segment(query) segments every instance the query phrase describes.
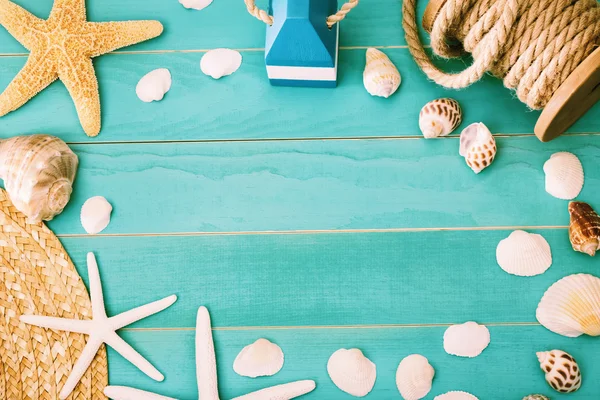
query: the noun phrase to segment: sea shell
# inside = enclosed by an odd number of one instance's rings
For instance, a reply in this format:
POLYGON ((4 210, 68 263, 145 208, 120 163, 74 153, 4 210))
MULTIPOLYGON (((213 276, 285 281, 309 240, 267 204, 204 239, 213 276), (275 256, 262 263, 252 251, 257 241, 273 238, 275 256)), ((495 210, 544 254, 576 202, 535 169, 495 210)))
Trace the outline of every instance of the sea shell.
POLYGON ((242 376, 254 378, 261 376, 271 376, 276 374, 282 369, 284 362, 284 355, 280 347, 266 339, 260 338, 253 343, 243 348, 234 361, 233 368, 236 373, 242 376))
POLYGON ((172 84, 171 75, 168 69, 164 68, 159 68, 148 73, 141 78, 136 87, 136 93, 139 99, 145 102, 159 101, 163 99, 164 95, 169 91, 172 84))
POLYGON ((444 336, 444 350, 449 354, 464 357, 472 358, 478 356, 490 344, 490 334, 488 328, 473 321, 458 325, 453 325, 446 329, 444 336))
POLYGON ((186 8, 188 9, 201 10, 205 8, 211 4, 213 0, 179 0, 180 4, 181 4, 186 8))
POLYGON ((545 163, 543 168, 545 175, 545 190, 551 195, 557 198, 565 200, 571 200, 577 197, 583 188, 584 180, 584 174, 582 165, 579 159, 574 154, 567 152, 560 152, 552 155, 550 159, 545 163))
POLYGON ((436 396, 433 400, 478 400, 478 398, 471 394, 466 392, 460 391, 453 391, 440 395, 436 396))
POLYGON ((574 274, 561 279, 552 285, 544 294, 537 308, 536 317, 539 322, 550 331, 568 337, 577 337, 583 334, 594 336, 600 336, 600 278, 586 274, 574 274))
POLYGON ((592 208, 589 204, 582 202, 571 202, 568 207, 570 215, 569 235, 572 246, 574 250, 593 256, 600 247, 600 217, 592 208))
POLYGON ((550 400, 549 398, 543 395, 539 394, 533 394, 531 395, 526 396, 521 400, 550 400))
POLYGON ((214 79, 219 79, 224 76, 230 75, 239 69, 242 62, 242 56, 238 51, 225 48, 219 48, 208 51, 202 58, 200 62, 200 67, 203 73, 210 76, 214 79))
POLYGON ((340 390, 357 397, 362 397, 367 395, 372 389, 376 380, 376 365, 363 355, 359 349, 339 349, 330 356, 327 366, 328 373, 333 382, 340 390))
POLYGON ((462 120, 462 111, 460 105, 456 100, 448 98, 440 98, 432 101, 428 103, 421 109, 419 117, 419 127, 425 138, 432 138, 442 136, 446 136, 453 132, 460 124, 462 120))
POLYGON ((477 174, 490 165, 494 160, 497 150, 495 140, 488 128, 482 123, 473 123, 463 130, 460 136, 460 147, 459 154, 464 157, 468 166, 477 174))
POLYGON ((96 196, 90 198, 83 204, 80 216, 80 220, 83 227, 88 234, 98 234, 106 228, 110 222, 110 217, 112 210, 111 204, 102 196, 96 196))
POLYGON ((37 134, 39 135, 21 136, 0 141, 0 178, 4 180, 4 185, 10 199, 16 208, 27 216, 30 223, 37 223, 43 220, 50 220, 55 216, 61 213, 69 200, 78 164, 78 158, 62 140, 53 136, 37 134))
POLYGON ((366 89, 372 96, 377 96, 387 98, 391 96, 398 88, 401 82, 401 77, 399 71, 387 56, 382 52, 374 48, 368 48, 366 52, 366 64, 363 75, 363 82, 366 89))
POLYGON ((507 238, 499 242, 496 251, 496 258, 499 265, 503 270, 510 274, 520 276, 535 276, 543 273, 552 265, 552 257, 550 247, 542 235, 530 233, 520 230, 516 230, 510 234, 507 238))
POLYGON ((558 350, 553 350, 548 352, 540 352, 536 353, 539 361, 541 369, 545 372, 545 378, 549 385, 555 390, 562 393, 571 393, 577 391, 580 387, 582 382, 581 372, 577 363, 573 357, 564 351, 558 350))
POLYGON ((423 398, 430 392, 435 372, 433 368, 424 356, 417 354, 406 356, 399 364, 396 374, 396 383, 401 396, 406 400, 419 400, 423 398))

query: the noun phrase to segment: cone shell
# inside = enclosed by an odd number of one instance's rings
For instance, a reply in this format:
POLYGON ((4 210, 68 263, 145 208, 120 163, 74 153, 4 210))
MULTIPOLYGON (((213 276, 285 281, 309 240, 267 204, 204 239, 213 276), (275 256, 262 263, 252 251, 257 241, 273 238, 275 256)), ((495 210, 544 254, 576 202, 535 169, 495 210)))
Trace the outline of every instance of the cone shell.
POLYGON ((495 139, 487 127, 482 123, 475 123, 470 125, 462 131, 460 138, 460 147, 459 154, 464 157, 468 166, 477 174, 490 165, 493 161, 497 151, 495 139))
POLYGON ((571 202, 569 205, 570 220, 569 231, 569 237, 574 250, 593 256, 600 247, 600 217, 592 208, 589 204, 582 202, 571 202))
POLYGON ((574 154, 567 152, 560 152, 552 155, 550 159, 545 163, 543 168, 545 175, 545 189, 551 195, 557 198, 565 200, 571 200, 577 197, 583 188, 584 180, 584 174, 582 165, 579 159, 574 154))
POLYGON ((43 220, 50 220, 61 212, 69 201, 78 164, 78 158, 64 142, 58 138, 52 136, 40 135, 14 137, 0 142, 0 177, 4 182, 7 193, 16 208, 27 216, 30 223, 37 223, 43 220))
POLYGON ((552 259, 550 247, 547 241, 541 235, 529 233, 521 230, 516 230, 498 244, 496 251, 496 256, 499 266, 505 271, 510 274, 520 276, 533 276, 542 274, 552 265, 552 259))
POLYGON ((539 394, 533 394, 531 395, 526 396, 521 400, 550 400, 549 398, 543 395, 539 394))
POLYGON ((356 397, 365 397, 372 389, 376 380, 376 365, 363 355, 359 349, 340 349, 333 353, 328 362, 327 367, 328 374, 335 385, 341 390, 356 397))
POLYGON ((550 331, 568 337, 577 337, 583 334, 594 336, 600 336, 600 278, 586 274, 578 274, 568 276, 554 283, 546 292, 539 303, 536 313, 537 320, 550 331))
POLYGON ((545 373, 546 382, 555 390, 562 393, 571 393, 576 391, 580 388, 582 381, 581 373, 578 365, 574 358, 566 352, 559 350, 554 350, 547 352, 539 352, 536 354, 540 363, 540 367, 545 373))
POLYGON ((462 120, 462 111, 458 102, 449 98, 440 98, 432 101, 428 103, 421 109, 419 117, 419 126, 422 133, 425 138, 431 138, 449 135, 459 126, 462 120))
POLYGON ((414 354, 408 356, 401 361, 396 372, 396 384, 401 395, 404 400, 419 400, 423 398, 430 392, 435 372, 433 368, 424 356, 418 354, 414 354))
POLYGON ((387 56, 382 52, 374 48, 369 48, 366 52, 366 64, 363 76, 363 82, 366 89, 372 96, 377 96, 387 98, 391 96, 398 88, 401 82, 401 77, 399 71, 387 56))
POLYGON ((461 357, 467 357, 472 358, 480 355, 490 342, 490 333, 486 326, 480 325, 475 322, 470 321, 463 324, 450 326, 445 332, 443 340, 444 350, 449 354, 461 357))
POLYGON ((261 376, 271 376, 276 374, 282 369, 284 362, 284 355, 280 347, 266 339, 262 338, 243 348, 234 361, 233 368, 236 373, 242 376, 254 378, 261 376))
POLYGON ((466 392, 458 391, 453 391, 440 395, 436 396, 433 400, 478 400, 478 398, 471 394, 466 392))

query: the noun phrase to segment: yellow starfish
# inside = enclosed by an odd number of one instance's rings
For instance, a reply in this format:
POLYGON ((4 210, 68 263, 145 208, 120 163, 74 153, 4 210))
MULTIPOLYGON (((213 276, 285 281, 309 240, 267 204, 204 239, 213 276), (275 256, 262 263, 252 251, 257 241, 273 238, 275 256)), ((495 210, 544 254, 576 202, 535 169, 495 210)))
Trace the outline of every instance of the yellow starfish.
POLYGON ((85 0, 55 0, 51 13, 47 20, 40 19, 8 0, 0 0, 0 22, 30 53, 27 63, 0 96, 0 117, 17 109, 58 78, 63 82, 74 101, 81 125, 88 136, 96 136, 100 130, 100 104, 97 81, 91 58, 137 43, 156 37, 162 33, 163 27, 159 21, 91 22, 86 21, 85 0))

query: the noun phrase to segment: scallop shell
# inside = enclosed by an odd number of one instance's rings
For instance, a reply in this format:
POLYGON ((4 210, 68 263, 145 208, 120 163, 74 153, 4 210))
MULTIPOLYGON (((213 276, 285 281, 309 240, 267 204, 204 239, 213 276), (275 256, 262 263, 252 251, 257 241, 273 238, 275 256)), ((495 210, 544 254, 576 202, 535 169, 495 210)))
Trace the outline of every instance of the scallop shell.
POLYGON ((159 68, 148 73, 141 78, 136 87, 136 94, 141 101, 145 102, 160 101, 170 89, 172 81, 170 71, 165 68, 159 68))
POLYGON ((583 188, 584 182, 584 173, 582 165, 579 159, 574 154, 567 152, 560 152, 552 155, 550 159, 545 163, 543 168, 545 175, 545 190, 551 195, 557 198, 565 200, 571 200, 577 197, 583 188))
POLYGON ((417 354, 406 356, 399 364, 396 374, 396 383, 401 396, 406 400, 419 400, 423 398, 430 392, 435 372, 433 368, 424 356, 417 354))
POLYGON ((181 4, 186 8, 188 9, 201 10, 207 7, 211 4, 213 0, 179 0, 180 4, 181 4))
POLYGON ((387 56, 382 52, 374 48, 368 48, 366 52, 366 64, 363 75, 363 82, 366 89, 372 96, 377 96, 387 98, 391 96, 399 88, 401 81, 401 77, 399 71, 387 56))
POLYGON ((201 59, 200 66, 203 73, 215 79, 219 79, 224 76, 230 75, 237 71, 241 65, 242 61, 242 56, 238 51, 225 48, 219 48, 208 51, 201 59))
POLYGON ((271 376, 276 374, 282 369, 284 362, 284 355, 280 347, 266 339, 260 338, 253 343, 243 348, 234 361, 233 368, 236 373, 242 376, 254 378, 261 376, 271 376))
POLYGON ((70 198, 78 164, 78 158, 64 142, 58 138, 48 135, 20 136, 0 141, 0 178, 4 180, 4 185, 10 199, 17 209, 25 214, 28 218, 30 223, 37 223, 43 220, 50 220, 63 211, 70 198))
POLYGON ((460 391, 453 391, 440 395, 436 396, 433 400, 478 400, 478 398, 471 394, 466 392, 460 391))
POLYGON ((538 352, 536 354, 540 363, 540 367, 545 373, 546 382, 555 390, 562 393, 571 393, 577 391, 581 386, 582 381, 581 372, 577 363, 573 357, 564 351, 558 350, 554 350, 547 352, 538 352))
POLYGON ((460 124, 462 120, 462 111, 459 104, 456 100, 448 98, 440 98, 432 101, 428 103, 421 109, 419 117, 419 127, 425 138, 432 138, 442 136, 446 136, 453 132, 460 124))
POLYGON ((81 209, 80 220, 82 225, 88 234, 98 234, 106 228, 110 222, 110 217, 112 210, 111 204, 102 196, 97 196, 87 199, 81 209))
POLYGON ((539 394, 533 394, 531 395, 526 396, 521 400, 550 400, 549 398, 543 395, 539 394))
POLYGON ((365 397, 372 389, 376 380, 376 365, 363 355, 359 349, 339 349, 329 358, 327 366, 328 373, 334 384, 341 390, 356 397, 365 397))
POLYGON ((538 306, 536 313, 537 320, 550 331, 568 337, 577 337, 583 334, 594 336, 600 336, 600 278, 586 274, 575 274, 563 278, 552 285, 544 294, 538 306))
POLYGON ((497 151, 495 139, 487 127, 482 123, 473 123, 463 130, 460 136, 460 147, 459 154, 464 157, 468 166, 477 174, 490 165, 494 160, 497 151))
POLYGON ((509 274, 528 277, 542 274, 552 265, 552 259, 550 247, 542 235, 530 233, 520 230, 516 230, 498 244, 496 251, 496 255, 497 261, 500 267, 509 274))
POLYGON ((592 208, 589 204, 582 202, 571 202, 568 207, 570 215, 569 236, 573 249, 580 252, 593 256, 600 247, 600 217, 592 208))
POLYGON ((444 350, 449 354, 461 357, 467 357, 472 358, 478 356, 490 344, 490 334, 488 328, 471 321, 463 324, 450 326, 444 333, 444 350))

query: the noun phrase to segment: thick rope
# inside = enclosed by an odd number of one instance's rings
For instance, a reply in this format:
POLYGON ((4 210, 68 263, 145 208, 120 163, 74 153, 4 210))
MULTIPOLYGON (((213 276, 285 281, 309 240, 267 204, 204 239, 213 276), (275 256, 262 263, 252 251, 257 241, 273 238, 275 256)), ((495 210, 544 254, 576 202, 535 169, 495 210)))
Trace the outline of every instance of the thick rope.
MULTIPOLYGON (((348 2, 344 4, 338 12, 328 17, 326 21, 328 27, 331 28, 337 23, 344 19, 349 12, 359 4, 359 0, 348 0, 348 2)), ((269 15, 266 11, 258 8, 255 3, 255 0, 244 0, 248 11, 253 16, 269 25, 273 25, 273 17, 269 15)))
POLYGON ((446 73, 437 68, 426 53, 418 35, 416 16, 416 0, 403 0, 403 24, 409 49, 419 66, 429 78, 444 87, 458 89, 463 88, 479 80, 488 72, 503 79, 505 87, 515 90, 519 99, 533 109, 541 109, 549 102, 553 94, 568 77, 595 49, 600 41, 600 9, 597 0, 447 0, 434 21, 431 34, 431 47, 437 55, 447 58, 459 55, 463 49, 473 55, 473 64, 459 73, 446 73), (462 47, 449 45, 454 41, 460 42, 462 47))

